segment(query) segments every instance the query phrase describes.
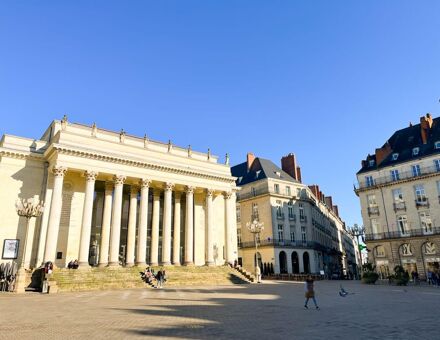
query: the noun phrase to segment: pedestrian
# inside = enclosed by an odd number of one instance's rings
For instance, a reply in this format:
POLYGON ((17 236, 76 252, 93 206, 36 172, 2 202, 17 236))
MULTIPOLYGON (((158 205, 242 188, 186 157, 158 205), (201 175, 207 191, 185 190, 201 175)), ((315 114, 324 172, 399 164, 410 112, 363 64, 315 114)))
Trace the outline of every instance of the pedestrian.
POLYGON ((157 274, 156 273, 157 286, 155 287, 159 288, 163 288, 163 274, 162 270, 159 270, 157 274))
POLYGON ((308 302, 310 298, 312 299, 317 310, 318 309, 319 309, 315 298, 314 283, 313 277, 309 275, 306 280, 305 283, 305 298, 306 298, 304 307, 307 309, 308 307, 308 302))
POLYGON ((256 269, 256 275, 257 283, 261 283, 261 270, 259 266, 257 265, 255 269, 256 269))
POLYGON ((431 274, 433 274, 431 270, 428 270, 427 275, 428 286, 429 285, 433 284, 432 283, 432 279, 433 275, 431 274))

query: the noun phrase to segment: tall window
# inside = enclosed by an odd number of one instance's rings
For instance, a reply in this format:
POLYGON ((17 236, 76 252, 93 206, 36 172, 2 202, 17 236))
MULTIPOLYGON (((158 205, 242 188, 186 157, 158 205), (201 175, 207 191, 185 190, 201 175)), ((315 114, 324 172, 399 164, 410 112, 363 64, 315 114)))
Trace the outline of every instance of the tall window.
POLYGON ((396 169, 390 171, 392 181, 396 181, 400 179, 398 170, 396 169))
POLYGON ((252 203, 252 220, 258 220, 259 218, 258 204, 256 203, 252 203))
POLYGON ((282 217, 282 202, 279 200, 277 200, 276 203, 276 211, 277 217, 282 217))
POLYGON ((290 225, 290 240, 291 242, 295 242, 295 225, 290 225))
POLYGON ((274 184, 274 189, 275 193, 279 194, 280 192, 279 184, 274 184))
POLYGON ((369 187, 373 186, 374 184, 373 177, 371 176, 365 176, 366 186, 369 187))
POLYGON ((402 216, 398 216, 397 221, 398 228, 401 234, 406 234, 408 230, 407 216, 405 215, 400 215, 402 216))
POLYGON ((417 185, 413 188, 415 189, 415 194, 417 203, 422 203, 422 204, 427 201, 427 199, 425 193, 424 186, 422 185, 417 185))
POLYGON ((301 196, 301 188, 298 188, 296 189, 297 193, 297 197, 300 198, 301 196))
POLYGON ((373 207, 377 206, 376 196, 374 195, 368 195, 367 197, 368 205, 369 207, 373 207))
POLYGON ((420 166, 418 163, 417 165, 413 165, 412 168, 412 173, 414 177, 419 176, 421 175, 421 171, 420 166))
POLYGON ((251 193, 254 198, 257 194, 256 190, 253 186, 251 189, 251 193))
POLYGON ((238 228, 237 231, 237 240, 238 246, 241 246, 242 241, 241 228, 238 228))
POLYGON ((403 202, 403 196, 402 192, 400 188, 392 190, 393 198, 395 203, 399 203, 403 202))
POLYGON ((299 206, 299 212, 300 220, 304 220, 305 219, 304 208, 302 203, 300 203, 299 206))
POLYGON ((236 218, 237 222, 240 222, 241 220, 241 207, 237 205, 236 208, 236 218))
POLYGON ((286 186, 286 194, 287 196, 291 196, 291 190, 290 186, 286 186))
POLYGON ((371 229, 373 234, 378 234, 378 230, 379 224, 377 220, 378 219, 372 219, 370 220, 371 224, 371 229))
POLYGON ((306 227, 302 226, 301 227, 301 238, 303 243, 306 243, 307 242, 306 233, 306 227))
POLYGON ((428 213, 430 212, 420 212, 419 215, 422 229, 425 234, 429 234, 433 232, 433 226, 430 214, 428 213))
POLYGON ((282 224, 278 224, 278 240, 280 241, 284 241, 283 229, 283 225, 282 224))
POLYGON ((434 159, 434 163, 435 165, 436 171, 440 171, 440 159, 436 159, 435 161, 434 159))
POLYGON ((293 219, 294 217, 294 212, 293 203, 294 202, 290 201, 288 203, 288 215, 289 219, 293 219))

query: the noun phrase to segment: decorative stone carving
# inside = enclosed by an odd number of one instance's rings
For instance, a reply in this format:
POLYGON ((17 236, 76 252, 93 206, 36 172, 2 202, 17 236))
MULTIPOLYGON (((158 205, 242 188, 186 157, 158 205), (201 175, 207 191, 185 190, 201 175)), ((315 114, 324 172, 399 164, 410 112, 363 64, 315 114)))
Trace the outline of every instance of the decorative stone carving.
POLYGON ((229 165, 230 161, 230 158, 228 153, 226 153, 225 158, 225 164, 228 165, 229 165))
POLYGON ((122 129, 121 128, 120 135, 120 143, 124 143, 125 142, 125 138, 126 134, 124 130, 122 129))
POLYGON ((90 171, 85 171, 84 175, 85 175, 87 181, 95 181, 98 175, 98 172, 90 171))
POLYGON ((144 136, 144 148, 148 148, 149 139, 148 138, 146 134, 144 136))
POLYGON ((63 177, 65 174, 67 170, 67 168, 60 166, 54 166, 52 169, 52 171, 55 177, 63 177))
POLYGON ((172 150, 172 144, 170 139, 168 142, 168 152, 171 152, 172 150))
POLYGON ((207 156, 207 160, 210 160, 211 158, 211 151, 209 147, 208 149, 207 156))
POLYGON ((95 121, 92 126, 92 128, 91 133, 92 137, 96 137, 97 135, 97 127, 95 121))
POLYGON ((113 177, 115 185, 123 185, 126 179, 126 176, 120 175, 116 175, 113 177))
POLYGON ((232 196, 232 192, 224 192, 223 194, 225 199, 230 199, 232 196))
POLYGON ((188 145, 188 157, 192 157, 192 152, 191 145, 188 145))
POLYGON ((435 244, 431 242, 428 242, 424 244, 425 254, 429 255, 433 255, 436 254, 436 246, 435 244))
POLYGON ((140 188, 149 187, 151 183, 151 180, 147 179, 142 179, 139 181, 139 185, 142 187, 140 188))
POLYGON ((194 192, 194 187, 192 186, 187 186, 186 189, 186 193, 192 195, 194 192))
POLYGON ((172 191, 175 185, 173 184, 175 183, 171 183, 170 182, 166 183, 166 185, 165 190, 168 191, 172 191))
POLYGON ((208 197, 212 197, 214 192, 214 190, 212 189, 208 189, 206 190, 207 196, 208 197))
POLYGON ((402 255, 406 256, 410 256, 413 255, 411 247, 411 245, 407 243, 408 244, 404 244, 401 246, 402 250, 402 255))
POLYGON ((64 132, 66 130, 67 124, 67 115, 64 115, 61 121, 61 128, 64 132))

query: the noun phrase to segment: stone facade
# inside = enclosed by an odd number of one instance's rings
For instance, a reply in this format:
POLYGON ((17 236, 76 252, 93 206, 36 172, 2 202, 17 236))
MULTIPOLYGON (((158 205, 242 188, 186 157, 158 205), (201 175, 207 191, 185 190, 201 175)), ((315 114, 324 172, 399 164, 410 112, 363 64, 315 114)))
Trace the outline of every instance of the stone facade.
MULTIPOLYGON (((4 135, 0 142, 0 241, 7 239, 24 239, 26 220, 17 216, 14 205, 17 198, 37 198, 45 201, 45 210, 41 218, 31 220, 29 228, 25 263, 25 267, 35 267, 46 261, 51 261, 62 268, 71 260, 78 259, 81 268, 89 265, 106 266, 157 264, 168 265, 222 265, 226 262, 233 263, 237 258, 235 209, 236 185, 228 164, 218 164, 218 157, 175 146, 128 135, 123 130, 119 133, 73 123, 64 120, 54 121, 39 140, 4 135)), ((22 258, 23 250, 20 246, 17 262, 22 258)))

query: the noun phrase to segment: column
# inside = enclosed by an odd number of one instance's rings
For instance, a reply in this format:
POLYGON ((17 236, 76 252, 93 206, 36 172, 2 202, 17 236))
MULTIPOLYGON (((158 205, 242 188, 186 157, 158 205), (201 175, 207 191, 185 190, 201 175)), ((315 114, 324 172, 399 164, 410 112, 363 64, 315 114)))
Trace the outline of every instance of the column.
POLYGON ((98 173, 93 171, 85 171, 86 185, 84 203, 83 210, 82 223, 79 254, 78 258, 79 264, 79 268, 83 269, 89 267, 89 253, 90 243, 91 229, 93 206, 95 185, 95 181, 98 173))
POLYGON ((108 266, 109 252, 110 231, 111 221, 112 208, 113 192, 113 182, 105 182, 105 193, 104 204, 102 225, 101 234, 101 241, 99 259, 99 267, 108 266))
POLYGON ((181 203, 180 201, 181 197, 181 193, 179 192, 175 192, 174 207, 174 222, 173 245, 173 265, 178 266, 179 266, 181 262, 180 255, 180 238, 181 228, 180 224, 181 220, 181 203))
POLYGON ((174 183, 167 183, 164 194, 164 206, 163 227, 162 250, 162 265, 171 265, 171 236, 172 202, 172 191, 174 187, 174 183))
POLYGON ((159 230, 160 208, 160 189, 154 189, 153 194, 153 209, 152 224, 151 247, 150 263, 153 267, 158 265, 158 259, 159 237, 159 230))
POLYGON ((141 187, 140 209, 139 220, 137 246, 136 261, 136 265, 141 266, 145 266, 146 256, 147 240, 148 208, 149 186, 151 181, 147 179, 141 179, 139 183, 141 187))
POLYGON ((110 247, 109 266, 118 266, 119 264, 120 233, 121 229, 121 219, 122 205, 123 185, 125 181, 126 177, 121 175, 114 175, 114 200, 112 213, 111 230, 110 247))
POLYGON ((206 238, 207 242, 206 265, 210 266, 214 265, 214 254, 213 221, 213 190, 209 188, 206 192, 206 213, 207 231, 206 229, 207 236, 206 238))
POLYGON ((185 229, 185 262, 184 260, 185 265, 193 265, 194 263, 193 249, 194 227, 194 187, 188 186, 186 193, 186 206, 185 229))
POLYGON ((62 202, 62 194, 63 182, 64 176, 67 170, 65 167, 55 166, 52 170, 54 177, 54 184, 51 203, 50 210, 46 242, 44 257, 44 262, 50 261, 54 262, 56 258, 56 254, 58 237, 61 214, 62 202))
POLYGON ((226 262, 232 265, 234 261, 233 236, 233 226, 232 221, 233 221, 231 201, 232 193, 230 192, 224 192, 225 216, 225 234, 226 238, 225 242, 226 256, 226 262))
POLYGON ((136 186, 131 186, 130 197, 129 215, 128 228, 127 237, 126 260, 126 266, 134 266, 135 247, 136 231, 137 207, 137 197, 140 189, 136 186))

